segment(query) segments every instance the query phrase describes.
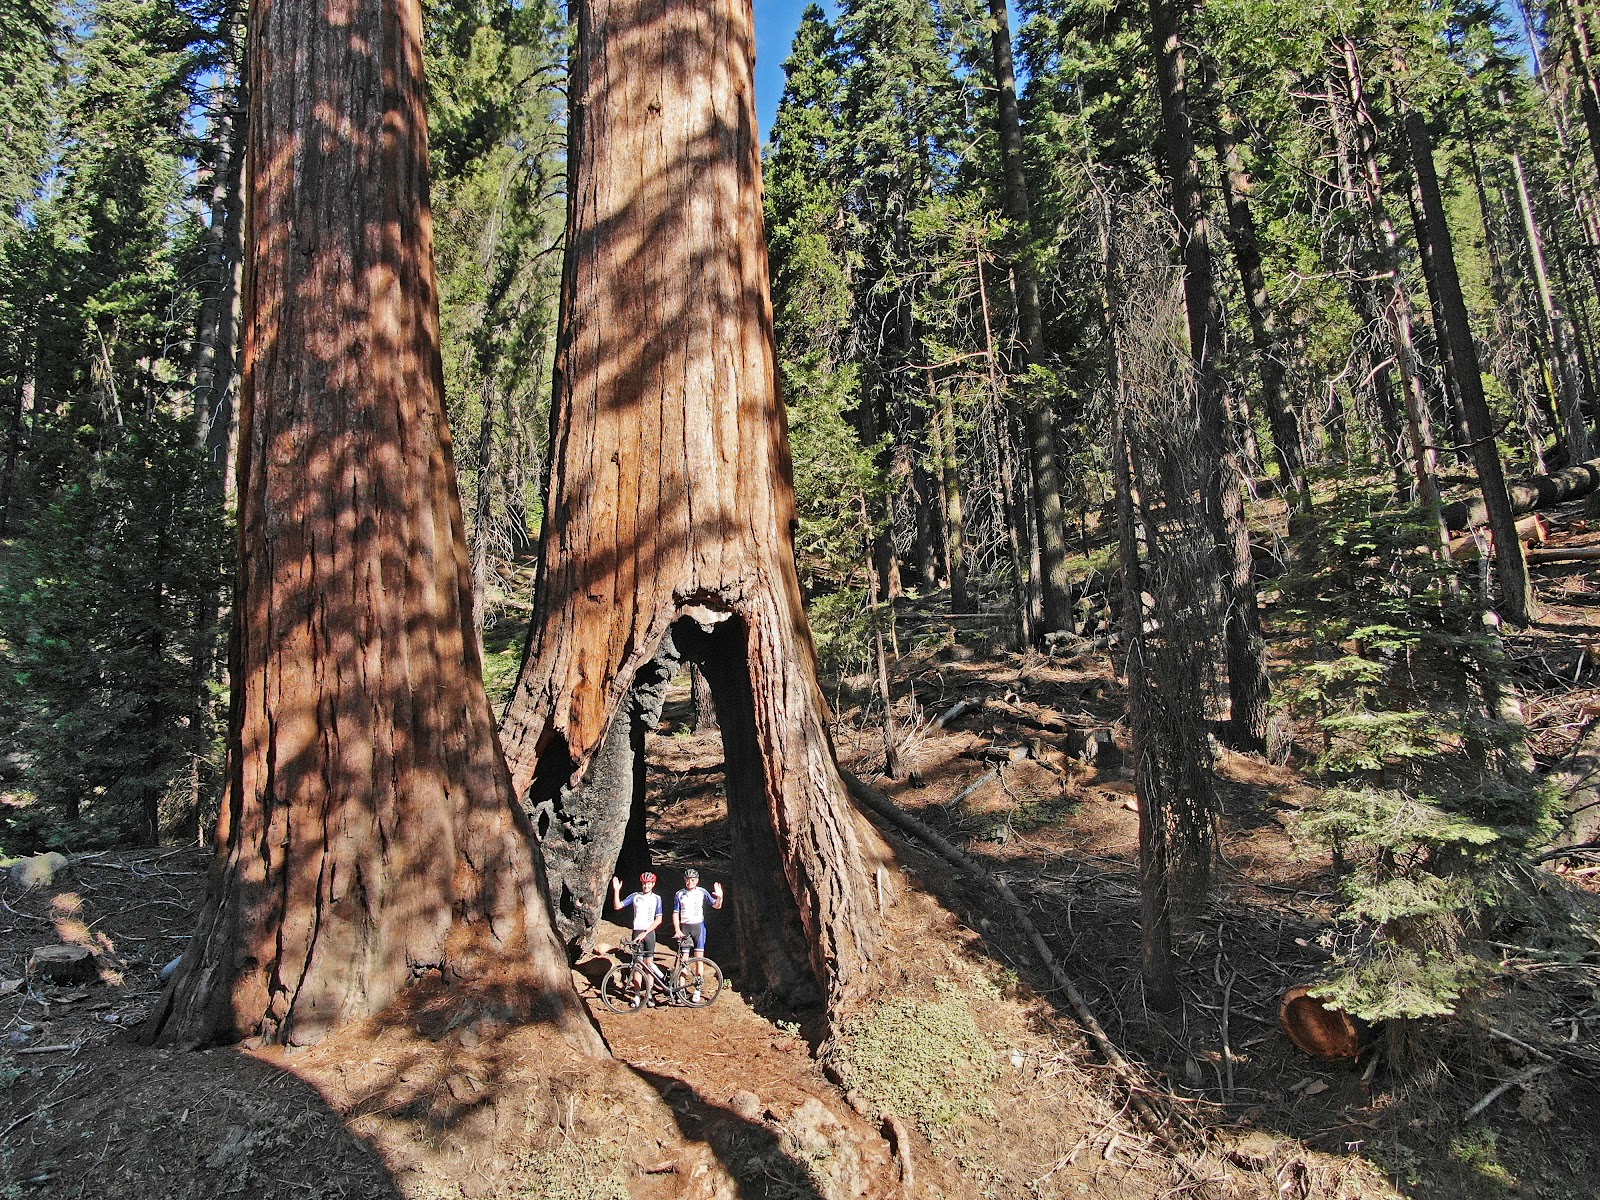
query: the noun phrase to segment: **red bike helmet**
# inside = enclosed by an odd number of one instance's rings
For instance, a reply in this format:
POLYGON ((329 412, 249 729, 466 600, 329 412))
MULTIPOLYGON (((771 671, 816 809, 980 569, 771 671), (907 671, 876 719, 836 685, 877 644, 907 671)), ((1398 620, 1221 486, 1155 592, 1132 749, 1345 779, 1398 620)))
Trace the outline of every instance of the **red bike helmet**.
POLYGON ((640 879, 641 884, 646 883, 652 883, 657 882, 657 876, 651 872, 647 871, 641 874, 640 879))

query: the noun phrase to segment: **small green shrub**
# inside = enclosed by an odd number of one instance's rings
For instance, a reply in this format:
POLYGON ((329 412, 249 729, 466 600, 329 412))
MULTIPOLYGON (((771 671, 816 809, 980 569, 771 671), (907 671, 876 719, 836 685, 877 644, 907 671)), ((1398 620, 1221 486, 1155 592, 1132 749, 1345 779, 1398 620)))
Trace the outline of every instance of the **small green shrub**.
POLYGON ((965 1118, 992 1113, 990 1092, 1001 1073, 995 1053, 974 1022, 966 999, 954 985, 940 980, 935 1000, 901 999, 885 1003, 847 1022, 841 1041, 840 1068, 847 1084, 884 1110, 913 1120, 932 1139, 965 1118))
POLYGON ((1345 905, 1330 940, 1337 956, 1316 995, 1367 1021, 1449 1015, 1465 992, 1493 977, 1495 957, 1476 952, 1482 937, 1517 907, 1518 867, 1529 846, 1548 834, 1553 795, 1518 764, 1520 729, 1489 716, 1485 688, 1504 670, 1497 643, 1487 636, 1472 598, 1454 586, 1454 566, 1433 553, 1434 533, 1412 513, 1373 512, 1363 496, 1346 497, 1322 513, 1323 524, 1302 548, 1300 569, 1283 579, 1284 610, 1305 636, 1309 655, 1279 690, 1279 704, 1320 739, 1311 769, 1328 786, 1301 820, 1299 830, 1330 850, 1345 905))
POLYGON ((1497 1192, 1517 1186, 1518 1180, 1501 1161, 1498 1135, 1493 1129, 1478 1127, 1463 1133, 1451 1142, 1451 1155, 1461 1163, 1473 1171, 1481 1183, 1497 1192))
POLYGON ((813 595, 806 606, 822 670, 829 675, 844 675, 863 670, 869 662, 872 643, 873 618, 864 587, 843 587, 836 591, 813 595))

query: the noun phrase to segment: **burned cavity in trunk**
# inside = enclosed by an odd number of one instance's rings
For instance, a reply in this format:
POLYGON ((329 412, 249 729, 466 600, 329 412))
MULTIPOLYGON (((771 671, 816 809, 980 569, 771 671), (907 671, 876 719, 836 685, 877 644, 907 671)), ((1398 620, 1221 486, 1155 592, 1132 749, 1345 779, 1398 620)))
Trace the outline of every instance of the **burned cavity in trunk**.
MULTIPOLYGON (((663 874, 658 890, 669 906, 683 870, 692 865, 726 885, 727 903, 714 932, 713 954, 738 978, 759 991, 778 986, 789 1006, 806 1007, 824 999, 812 980, 792 969, 775 968, 775 960, 802 965, 809 955, 806 938, 788 891, 780 850, 767 815, 765 779, 747 663, 747 631, 739 617, 721 612, 677 620, 655 656, 639 671, 583 776, 574 784, 571 756, 547 751, 524 801, 545 859, 558 933, 574 962, 593 950, 601 919, 627 920, 610 910, 609 881, 615 873, 630 892, 645 869, 663 874), (669 691, 693 664, 712 692, 724 761, 698 770, 692 784, 675 783, 647 754, 648 735, 663 727, 669 691), (692 841, 665 833, 654 822, 680 799, 708 791, 715 793, 710 820, 692 841), (764 947, 776 940, 778 954, 764 947)), ((692 693, 668 722, 675 728, 691 728, 694 722, 692 693)), ((670 910, 662 929, 670 930, 670 910)))

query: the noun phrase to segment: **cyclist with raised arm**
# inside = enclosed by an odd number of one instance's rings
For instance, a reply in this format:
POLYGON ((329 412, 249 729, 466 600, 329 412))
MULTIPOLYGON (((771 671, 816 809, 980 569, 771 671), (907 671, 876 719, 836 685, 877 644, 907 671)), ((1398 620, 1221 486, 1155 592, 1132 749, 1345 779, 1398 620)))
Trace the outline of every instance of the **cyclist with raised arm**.
POLYGON ((650 990, 645 975, 646 966, 654 970, 653 960, 656 947, 656 931, 663 919, 662 898, 653 891, 658 878, 654 873, 647 871, 640 875, 640 891, 632 893, 624 899, 621 894, 621 879, 613 875, 612 881, 614 910, 619 912, 626 907, 632 907, 632 942, 635 948, 633 985, 634 989, 633 1007, 638 1008, 650 990))
POLYGON ((699 886, 699 872, 690 867, 684 874, 684 887, 677 892, 672 916, 675 938, 685 954, 691 955, 694 960, 695 982, 692 999, 697 1004, 701 999, 701 985, 703 981, 706 938, 705 907, 708 902, 713 909, 721 909, 724 899, 722 885, 715 881, 710 892, 699 886))

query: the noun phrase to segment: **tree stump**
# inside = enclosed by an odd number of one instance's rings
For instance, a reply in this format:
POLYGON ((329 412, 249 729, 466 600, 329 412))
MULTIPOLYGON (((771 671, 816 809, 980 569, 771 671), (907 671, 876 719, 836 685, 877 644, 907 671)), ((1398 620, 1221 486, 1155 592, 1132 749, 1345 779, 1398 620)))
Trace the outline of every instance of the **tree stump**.
POLYGON ((58 984, 74 984, 92 981, 98 978, 98 964, 94 953, 87 947, 75 945, 52 945, 34 948, 27 965, 27 973, 30 977, 43 978, 58 984))

